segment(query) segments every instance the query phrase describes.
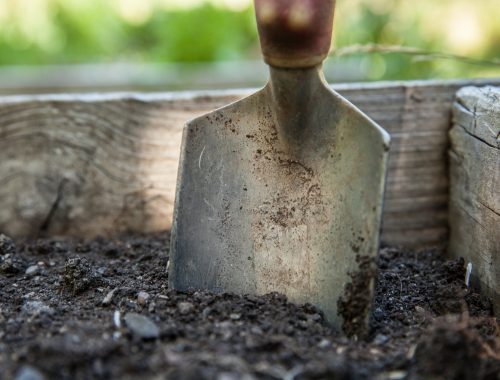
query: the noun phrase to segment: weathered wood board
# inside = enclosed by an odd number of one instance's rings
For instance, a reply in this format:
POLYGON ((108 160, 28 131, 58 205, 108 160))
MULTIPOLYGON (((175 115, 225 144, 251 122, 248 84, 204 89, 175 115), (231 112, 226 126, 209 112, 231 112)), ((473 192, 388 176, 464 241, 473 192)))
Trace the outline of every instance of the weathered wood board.
MULTIPOLYGON (((182 128, 184 121, 250 94, 250 90, 224 92, 84 95, 13 96, 0 98, 0 231, 15 236, 60 235, 89 236, 114 234, 127 231, 143 232, 169 229, 171 220, 182 128)), ((500 79, 474 82, 409 82, 337 85, 333 87, 387 129, 392 136, 392 144, 383 221, 383 242, 413 246, 433 245, 445 241, 448 233, 448 185, 446 156, 453 98, 458 88, 468 84, 500 84, 500 79)))
POLYGON ((466 262, 472 264, 472 276, 481 287, 495 302, 496 309, 500 313, 500 87, 465 87, 459 91, 453 109, 454 126, 450 132, 451 139, 450 156, 450 226, 451 230, 449 248, 449 252, 456 256, 465 258, 466 262))

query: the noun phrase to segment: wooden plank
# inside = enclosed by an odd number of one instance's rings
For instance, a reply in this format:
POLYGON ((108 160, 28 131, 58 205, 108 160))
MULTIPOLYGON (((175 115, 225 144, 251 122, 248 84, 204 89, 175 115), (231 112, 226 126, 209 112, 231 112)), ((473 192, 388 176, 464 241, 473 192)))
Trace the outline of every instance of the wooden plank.
POLYGON ((468 87, 459 91, 453 112, 455 124, 450 133, 451 138, 450 159, 450 225, 451 229, 449 251, 452 255, 465 258, 466 262, 472 264, 472 276, 475 281, 495 302, 496 311, 500 313, 500 147, 498 140, 500 133, 500 87, 472 88, 468 87))
POLYGON ((444 194, 440 196, 433 195, 425 196, 417 196, 410 198, 404 198, 400 199, 396 198, 391 199, 391 201, 385 204, 384 210, 387 214, 394 212, 401 212, 402 209, 404 212, 409 211, 407 212, 426 210, 447 210, 448 198, 447 194, 444 194))
MULTIPOLYGON (((83 236, 108 235, 128 231, 146 232, 169 229, 171 220, 182 127, 185 121, 250 94, 253 90, 140 94, 114 94, 15 96, 0 98, 0 231, 14 236, 43 234, 83 236)), ((400 244, 419 247, 438 243, 446 237, 447 221, 442 216, 446 209, 448 187, 446 155, 452 103, 456 90, 466 84, 500 83, 500 79, 480 82, 408 82, 338 85, 332 86, 393 134, 384 218, 383 242, 390 244, 400 244), (432 229, 427 222, 432 220, 432 229)))
POLYGON ((385 230, 383 244, 386 245, 417 248, 422 249, 427 248, 442 247, 446 246, 448 235, 448 226, 441 226, 439 227, 422 228, 412 229, 403 229, 405 230, 398 229, 394 231, 390 230, 385 230), (426 235, 424 243, 421 238, 422 235, 426 235))
POLYGON ((469 133, 482 140, 489 145, 496 147, 500 147, 500 123, 498 123, 498 116, 500 113, 500 98, 498 94, 498 88, 487 86, 482 88, 474 87, 466 87, 460 90, 457 94, 457 99, 453 109, 453 117, 454 123, 460 125, 469 133))

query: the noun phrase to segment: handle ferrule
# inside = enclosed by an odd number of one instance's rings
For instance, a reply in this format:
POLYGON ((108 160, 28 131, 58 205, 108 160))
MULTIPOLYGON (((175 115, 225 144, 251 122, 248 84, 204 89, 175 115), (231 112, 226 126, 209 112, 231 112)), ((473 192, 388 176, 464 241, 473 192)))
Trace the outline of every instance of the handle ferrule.
POLYGON ((255 0, 256 19, 260 38, 261 47, 265 62, 272 66, 280 68, 305 68, 318 65, 327 57, 331 44, 335 0, 255 0))

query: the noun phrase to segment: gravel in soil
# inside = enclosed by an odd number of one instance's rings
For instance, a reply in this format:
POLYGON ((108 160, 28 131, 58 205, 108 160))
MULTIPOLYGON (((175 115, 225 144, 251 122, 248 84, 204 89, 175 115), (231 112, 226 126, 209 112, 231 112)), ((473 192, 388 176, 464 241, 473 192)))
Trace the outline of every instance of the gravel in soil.
POLYGON ((291 304, 283 295, 243 296, 197 291, 182 293, 168 289, 166 272, 169 240, 168 232, 154 235, 130 236, 115 240, 98 239, 86 241, 45 239, 15 242, 0 234, 0 378, 21 380, 62 379, 248 379, 500 379, 500 344, 499 321, 493 317, 491 302, 464 286, 464 264, 462 260, 444 261, 440 251, 413 252, 392 248, 382 248, 378 261, 378 275, 369 336, 366 340, 353 340, 327 327, 321 312, 313 306, 291 304))

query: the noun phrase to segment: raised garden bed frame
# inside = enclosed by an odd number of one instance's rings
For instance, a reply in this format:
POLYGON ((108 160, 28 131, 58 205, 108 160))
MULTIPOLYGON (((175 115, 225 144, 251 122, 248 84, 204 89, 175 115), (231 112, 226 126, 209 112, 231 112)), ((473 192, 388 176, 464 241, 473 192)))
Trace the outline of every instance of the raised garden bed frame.
MULTIPOLYGON (((0 232, 13 236, 53 236, 66 235, 83 237, 108 236, 124 232, 149 232, 170 229, 179 152, 183 124, 187 120, 248 95, 252 90, 164 93, 131 93, 15 96, 0 97, 0 232)), ((452 108, 457 90, 465 86, 500 85, 500 78, 487 80, 398 82, 363 84, 339 84, 332 87, 356 105, 386 129, 393 136, 383 217, 382 242, 417 248, 447 244, 449 233, 449 189, 448 151, 450 144, 449 131, 452 125, 452 108)))

